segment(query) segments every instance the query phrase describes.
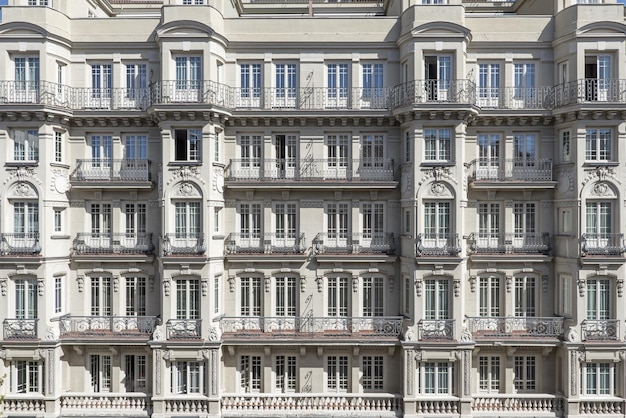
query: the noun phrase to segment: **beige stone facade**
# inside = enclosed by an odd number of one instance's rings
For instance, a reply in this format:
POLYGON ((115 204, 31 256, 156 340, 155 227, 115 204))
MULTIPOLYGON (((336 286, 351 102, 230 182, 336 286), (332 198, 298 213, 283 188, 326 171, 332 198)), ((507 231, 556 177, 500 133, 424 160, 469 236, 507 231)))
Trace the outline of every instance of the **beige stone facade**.
POLYGON ((626 306, 624 302, 626 206, 626 30, 624 7, 615 0, 362 0, 9 0, 0 23, 0 206, 0 370, 4 417, 118 416, 167 418, 196 417, 549 417, 624 416, 626 393, 626 306))

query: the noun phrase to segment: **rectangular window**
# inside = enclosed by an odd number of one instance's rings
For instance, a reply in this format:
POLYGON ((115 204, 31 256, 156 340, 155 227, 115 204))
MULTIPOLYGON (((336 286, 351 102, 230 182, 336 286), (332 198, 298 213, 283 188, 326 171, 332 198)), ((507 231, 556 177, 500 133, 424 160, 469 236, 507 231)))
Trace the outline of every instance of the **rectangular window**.
POLYGON ((362 361, 362 381, 363 389, 372 391, 383 390, 384 376, 384 360, 383 356, 363 356, 362 361))
POLYGON ((479 105, 485 107, 499 107, 500 85, 500 64, 496 63, 482 63, 478 65, 479 72, 478 79, 478 89, 479 105))
POLYGON ((200 318, 200 285, 199 280, 190 279, 186 280, 176 280, 176 319, 196 319, 200 318))
POLYGON ((405 131, 404 144, 404 162, 408 163, 412 161, 412 133, 408 131, 406 133, 405 131))
POLYGON ((448 244, 448 240, 450 236, 451 218, 451 206, 450 202, 424 202, 424 245, 435 248, 439 248, 448 244))
POLYGON ((363 280, 363 316, 367 317, 378 316, 384 316, 384 279, 381 277, 365 277, 363 280))
POLYGON ((221 219, 220 214, 222 209, 218 207, 214 207, 213 214, 213 222, 214 232, 219 233, 221 229, 221 219))
POLYGON ((147 97, 147 88, 148 84, 147 73, 147 64, 126 64, 126 97, 130 99, 142 99, 147 97))
POLYGON ((242 168, 259 168, 261 165, 263 139, 261 135, 241 135, 239 138, 239 147, 241 159, 241 164, 242 168))
POLYGON ((247 393, 254 392, 261 392, 261 377, 262 373, 261 364, 261 357, 259 356, 244 355, 240 357, 240 384, 242 391, 247 393))
MULTIPOLYGON (((111 99, 112 77, 112 64, 92 64, 91 69, 92 90, 91 95, 92 99, 111 99)), ((103 107, 97 103, 99 102, 94 102, 91 104, 95 107, 103 107)))
POLYGON ((616 371, 614 365, 616 363, 583 363, 581 370, 581 393, 588 395, 612 395, 615 393, 616 371))
POLYGON ((348 71, 348 63, 331 63, 327 65, 327 107, 333 108, 342 107, 346 107, 348 103, 348 92, 349 88, 348 71))
POLYGON ((516 63, 514 66, 514 98, 518 100, 531 100, 535 98, 536 93, 535 89, 536 79, 535 63, 516 63))
POLYGON ((134 167, 138 162, 147 160, 147 135, 125 135, 125 157, 127 165, 129 165, 128 169, 134 167))
POLYGON ((362 71, 362 85, 363 91, 361 97, 361 102, 363 107, 380 108, 386 104, 384 90, 384 73, 383 71, 384 67, 382 63, 375 63, 373 64, 363 64, 362 71))
POLYGON ((537 224, 536 211, 537 205, 534 203, 521 203, 515 202, 513 209, 514 226, 513 247, 516 248, 523 248, 527 246, 533 247, 540 244, 539 237, 537 231, 537 224))
POLYGON ((383 135, 363 135, 361 139, 362 153, 362 158, 361 163, 363 167, 376 167, 380 168, 384 167, 385 149, 385 141, 383 135))
POLYGON ((438 129, 430 128, 428 129, 424 129, 425 151, 425 160, 430 161, 451 161, 451 156, 452 140, 451 129, 443 128, 438 129))
POLYGON ((500 358, 496 356, 479 356, 478 375, 479 373, 479 390, 482 392, 499 392, 500 388, 500 358))
POLYGON ((294 277, 276 277, 276 314, 278 316, 296 316, 297 310, 297 279, 294 277))
POLYGON ((516 390, 531 392, 536 390, 536 356, 514 356, 514 385, 516 390))
POLYGON ((333 134, 326 136, 326 147, 328 159, 328 167, 333 168, 341 168, 345 169, 348 165, 349 151, 349 144, 350 142, 349 135, 345 134, 333 134))
POLYGON ((292 101, 296 99, 297 77, 296 64, 275 64, 276 78, 276 101, 275 106, 280 107, 291 106, 296 103, 292 101))
POLYGON ((261 71, 261 64, 257 63, 251 64, 240 64, 240 85, 241 91, 239 96, 243 99, 247 99, 245 103, 252 105, 258 106, 261 93, 262 82, 261 71))
POLYGON ((15 301, 15 314, 17 319, 34 319, 38 317, 38 308, 37 310, 38 300, 37 284, 36 280, 24 280, 20 279, 15 281, 16 298, 15 301))
POLYGON ((240 304, 242 316, 261 316, 262 298, 261 278, 255 277, 243 277, 240 279, 241 291, 241 297, 240 304))
POLYGON ((171 364, 171 392, 174 394, 200 394, 204 393, 204 365, 202 362, 190 361, 176 361, 171 364))
POLYGON ((482 317, 497 317, 501 315, 500 302, 500 279, 497 277, 479 277, 479 315, 482 317))
POLYGON ((450 395, 454 394, 454 364, 447 362, 427 362, 422 364, 421 383, 421 394, 445 394, 450 395))
POLYGON ((220 276, 216 276, 215 278, 214 276, 213 294, 214 304, 214 313, 219 313, 221 305, 220 300, 220 294, 221 296, 220 287, 220 276))
POLYGON ((408 315, 411 311, 412 291, 411 281, 409 277, 405 277, 403 283, 404 281, 404 301, 403 299, 404 305, 404 313, 408 315))
POLYGON ((125 355, 125 384, 126 392, 143 392, 147 390, 147 357, 144 355, 125 355))
POLYGON ((92 163, 93 167, 110 168, 113 156, 112 137, 111 135, 90 135, 91 145, 91 151, 92 163))
POLYGON ((349 291, 348 277, 330 277, 327 284, 328 296, 327 304, 328 316, 335 317, 348 317, 349 291))
POLYGON ((327 363, 326 373, 327 381, 327 390, 333 392, 348 392, 349 372, 349 367, 348 356, 327 356, 327 363))
POLYGON ((327 230, 327 238, 330 240, 328 244, 331 246, 336 246, 338 247, 347 245, 347 241, 349 229, 349 205, 346 203, 329 203, 326 208, 327 222, 326 228, 327 230))
POLYGON ((63 309, 63 283, 64 277, 60 276, 54 278, 54 314, 61 313, 63 309))
POLYGON ((146 277, 126 277, 126 316, 146 316, 146 277))
POLYGON ((91 233, 94 239, 102 236, 109 237, 111 233, 112 229, 111 211, 112 205, 109 203, 92 203, 90 206, 91 233))
POLYGON ((199 129, 177 129, 174 131, 175 161, 182 161, 197 162, 201 161, 201 144, 202 134, 199 129))
POLYGON ((95 393, 104 392, 110 392, 112 384, 112 375, 111 377, 112 368, 111 355, 89 355, 90 367, 90 381, 91 391, 95 393))
POLYGON ((13 205, 14 215, 13 230, 14 234, 18 234, 17 238, 35 238, 39 231, 39 207, 38 202, 15 202, 13 205))
POLYGON ((251 203, 249 204, 241 204, 239 208, 240 222, 240 233, 242 238, 252 238, 257 239, 261 237, 262 230, 261 225, 262 220, 261 215, 261 205, 257 203, 251 203))
POLYGON ((532 317, 537 316, 537 281, 535 277, 530 277, 524 276, 522 277, 515 277, 515 316, 520 317, 532 317))
POLYGON ((16 130, 13 132, 14 138, 14 161, 35 162, 39 161, 39 140, 38 136, 39 134, 38 130, 16 130))
POLYGON ((585 229, 586 241, 588 247, 597 249, 606 247, 613 244, 611 241, 611 235, 613 231, 612 202, 602 201, 587 201, 586 206, 586 225, 585 229))
POLYGON ((222 132, 217 131, 213 134, 214 146, 214 160, 215 162, 219 162, 221 157, 220 136, 221 138, 222 132))
POLYGON ((91 287, 91 316, 110 316, 112 311, 112 294, 111 277, 90 277, 91 287))
POLYGON ((19 99, 26 102, 32 102, 37 97, 36 94, 39 88, 40 74, 40 62, 39 57, 31 57, 14 57, 16 89, 19 99))
POLYGON ((424 281, 425 298, 424 301, 424 319, 429 320, 445 320, 450 318, 450 302, 449 281, 444 279, 428 279, 424 281))
POLYGON ((571 135, 570 131, 562 131, 561 134, 562 159, 563 162, 570 162, 571 160, 571 135))
POLYGON ((384 226, 384 203, 363 203, 362 206, 363 234, 363 238, 375 240, 379 244, 383 244, 384 226))
POLYGON ((41 362, 33 361, 20 360, 10 363, 10 391, 17 394, 34 393, 43 393, 43 371, 41 362))
POLYGON ((478 213, 479 219, 478 244, 483 248, 490 249, 494 248, 496 249, 500 247, 500 203, 478 203, 478 213))
MULTIPOLYGON (((179 99, 184 100, 186 97, 184 93, 185 90, 197 90, 201 87, 202 73, 202 60, 200 56, 179 56, 175 58, 176 84, 176 90, 183 91, 182 95, 179 99)), ((177 96, 181 96, 181 92, 177 92, 177 96)))
POLYGON ((297 365, 295 356, 290 356, 280 355, 275 357, 275 368, 276 384, 275 386, 277 391, 282 393, 287 392, 295 392, 297 387, 297 365))
POLYGON ((147 205, 144 203, 128 203, 124 205, 125 213, 125 230, 126 238, 138 238, 138 234, 143 238, 147 232, 147 205))
POLYGON ((185 238, 196 239, 199 235, 202 229, 201 226, 201 207, 199 202, 189 201, 191 202, 175 202, 175 234, 176 238, 185 238))
MULTIPOLYGON (((297 211, 295 203, 277 203, 275 206, 275 230, 276 238, 282 240, 286 238, 289 239, 295 239, 297 234, 297 211)), ((289 244, 293 245, 293 241, 290 242, 278 241, 277 245, 281 246, 283 245, 288 246, 289 244)))
POLYGON ((54 141, 54 161, 58 163, 62 163, 63 161, 63 134, 60 132, 55 132, 54 141))
POLYGON ((590 161, 613 161, 612 152, 612 130, 605 128, 594 128, 592 129, 587 129, 586 133, 585 150, 585 160, 590 161))
POLYGON ((607 320, 611 318, 612 307, 611 300, 611 283, 609 279, 587 279, 587 300, 586 319, 591 320, 607 320))

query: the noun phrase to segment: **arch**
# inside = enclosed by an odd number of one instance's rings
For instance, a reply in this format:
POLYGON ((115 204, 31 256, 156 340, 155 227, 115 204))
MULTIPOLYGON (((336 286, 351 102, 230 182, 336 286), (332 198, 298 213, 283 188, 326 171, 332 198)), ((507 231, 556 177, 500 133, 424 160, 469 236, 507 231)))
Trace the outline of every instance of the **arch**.
POLYGON ((4 25, 0 31, 0 38, 18 37, 22 40, 29 39, 45 38, 48 37, 48 31, 41 26, 26 22, 12 22, 4 25))
POLYGON ((6 196, 8 200, 25 199, 32 200, 39 199, 39 191, 37 187, 32 183, 27 181, 15 181, 9 186, 8 191, 6 196))
POLYGON ((587 183, 581 190, 581 199, 619 199, 620 195, 619 188, 610 181, 601 179, 596 181, 587 183))
POLYGON ((616 22, 604 21, 598 21, 583 26, 577 30, 577 36, 582 37, 587 36, 589 37, 617 35, 626 35, 626 24, 616 22))
POLYGON ((187 38, 191 37, 196 38, 211 38, 215 31, 209 26, 201 22, 188 20, 176 20, 178 21, 169 22, 156 29, 156 38, 157 42, 165 38, 187 38))
POLYGON ((420 185, 417 191, 416 196, 417 199, 456 199, 456 193, 453 185, 445 180, 441 180, 433 179, 420 185))
POLYGON ((200 199, 204 196, 204 192, 202 189, 202 187, 193 181, 179 181, 171 186, 168 191, 169 191, 169 199, 200 199))
POLYGON ((421 37, 451 38, 463 38, 468 42, 472 40, 471 30, 466 27, 455 23, 442 21, 436 21, 423 24, 416 27, 410 32, 414 38, 421 37))

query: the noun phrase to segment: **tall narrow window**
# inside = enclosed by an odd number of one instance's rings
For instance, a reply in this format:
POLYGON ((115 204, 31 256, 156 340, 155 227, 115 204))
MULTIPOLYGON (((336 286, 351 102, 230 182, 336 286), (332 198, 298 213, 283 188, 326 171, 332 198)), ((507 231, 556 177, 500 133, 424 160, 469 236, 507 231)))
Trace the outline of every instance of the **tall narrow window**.
POLYGON ((261 356, 244 355, 240 357, 240 385, 242 390, 247 393, 254 392, 260 392, 261 388, 261 375, 262 371, 261 366, 261 356))
POLYGON ((15 315, 17 319, 35 319, 38 315, 38 311, 37 307, 38 303, 37 283, 36 280, 24 280, 20 279, 15 281, 15 289, 16 293, 15 306, 16 311, 15 315))
POLYGON ((126 135, 125 138, 125 158, 128 162, 126 163, 142 161, 147 159, 147 135, 126 135))
POLYGON ((127 238, 137 237, 138 235, 145 236, 147 229, 147 205, 144 203, 128 203, 124 205, 125 213, 125 231, 127 238))
POLYGON ((176 280, 176 319, 196 319, 200 318, 200 285, 199 280, 193 279, 186 280, 176 280))
POLYGON ((19 394, 32 393, 43 393, 43 375, 42 362, 25 360, 18 360, 9 363, 10 377, 9 375, 10 392, 19 394))
POLYGON ((58 163, 62 163, 63 161, 63 134, 60 132, 55 132, 54 135, 54 161, 58 163))
POLYGON ((171 364, 171 392, 174 394, 199 394, 204 393, 204 365, 202 362, 192 361, 177 361, 171 364))
POLYGON ((384 135, 362 135, 362 159, 361 163, 363 167, 384 167, 385 147, 384 135))
POLYGON ((262 298, 261 279, 257 277, 243 277, 240 279, 241 293, 240 307, 242 316, 261 316, 262 298))
POLYGON ((242 238, 249 238, 260 239, 262 231, 261 224, 261 205, 257 203, 252 203, 250 204, 241 204, 239 209, 240 227, 240 233, 242 238))
POLYGON ((261 64, 255 63, 251 64, 240 64, 240 97, 244 106, 256 107, 260 105, 261 89, 262 85, 261 68, 261 64))
POLYGON ((381 277, 365 277, 363 280, 363 316, 367 317, 376 316, 384 316, 384 279, 381 277))
POLYGON ((14 218, 13 227, 13 231, 16 235, 16 239, 20 239, 22 240, 30 238, 35 238, 39 232, 39 206, 38 202, 18 202, 13 203, 14 218))
MULTIPOLYGON (((112 77, 112 64, 93 64, 91 67, 92 93, 92 99, 111 99, 112 77)), ((94 106, 100 107, 94 101, 94 106)))
POLYGON ((146 316, 146 277, 126 277, 126 316, 146 316))
POLYGON ((176 90, 199 90, 202 78, 201 73, 202 61, 200 56, 180 56, 175 57, 176 79, 176 90))
POLYGON ((378 244, 383 244, 384 238, 384 203, 363 203, 362 207, 363 219, 363 238, 370 239, 378 244))
MULTIPOLYGON (((292 240, 296 238, 297 230, 297 212, 295 203, 277 203, 275 206, 275 230, 276 238, 280 240, 285 239, 290 239, 292 240)), ((293 242, 284 242, 285 246, 289 244, 293 245, 293 242)), ((280 246, 280 241, 276 243, 280 246)))
POLYGON ((200 202, 190 201, 188 202, 175 202, 175 234, 177 238, 185 238, 196 239, 201 232, 201 209, 200 202))
POLYGON ((280 107, 291 107, 295 105, 297 83, 296 64, 276 64, 275 70, 276 72, 276 101, 275 106, 280 107))
POLYGON ((40 62, 39 57, 15 57, 14 60, 15 69, 16 93, 20 101, 31 102, 37 98, 37 93, 39 88, 40 74, 40 62))
POLYGON ((522 276, 524 277, 515 277, 515 316, 522 317, 532 317, 537 316, 537 291, 536 278, 534 277, 522 276))
POLYGON ((425 296, 424 301, 424 319, 431 320, 444 320, 450 318, 450 305, 449 281, 445 279, 427 279, 424 283, 425 296))
POLYGON ((609 279, 587 279, 587 300, 586 319, 593 320, 607 320, 611 318, 612 305, 611 302, 611 284, 609 279))
POLYGON ((199 129, 178 129, 174 131, 175 141, 175 161, 183 161, 196 162, 201 161, 201 144, 202 134, 199 129))
POLYGON ((535 391, 536 387, 536 356, 514 356, 514 385, 516 390, 530 392, 535 391))
POLYGON ((451 161, 451 149, 452 139, 451 130, 446 128, 436 129, 428 128, 430 129, 424 129, 425 153, 425 160, 434 161, 451 161))
POLYGON ((376 390, 382 390, 384 386, 384 360, 383 356, 363 356, 362 361, 362 381, 363 389, 375 391, 376 390))
POLYGON ((478 94, 480 106, 487 107, 495 107, 499 106, 500 88, 500 65, 496 63, 481 63, 478 67, 479 71, 478 84, 478 94))
POLYGON ((61 313, 63 309, 63 285, 64 277, 60 276, 54 278, 54 314, 61 313))
POLYGON ((261 166, 262 150, 262 135, 241 135, 239 138, 239 145, 241 160, 241 166, 244 168, 258 168, 261 166))
POLYGON ((514 99, 532 101, 536 95, 535 86, 536 88, 536 78, 535 63, 516 63, 514 66, 514 99))
POLYGON ((500 358, 496 356, 479 356, 478 375, 479 373, 479 390, 486 392, 498 392, 500 389, 500 358))
POLYGON ((16 130, 13 132, 14 138, 14 161, 36 162, 39 161, 39 134, 38 130, 16 130))
POLYGON ((112 377, 111 373, 112 369, 111 355, 90 355, 89 357, 90 361, 91 389, 93 393, 106 392, 110 392, 112 384, 112 377))
POLYGON ((500 281, 498 277, 479 277, 479 315, 483 317, 497 317, 501 315, 500 304, 500 281))
POLYGON ((147 64, 126 64, 126 97, 130 99, 138 99, 147 97, 147 64))
POLYGON ((364 107, 379 108, 385 104, 385 97, 383 88, 384 84, 383 63, 375 63, 373 64, 363 64, 362 71, 362 77, 363 75, 362 84, 363 89, 362 96, 362 104, 364 107))
POLYGON ((297 296, 296 277, 276 277, 276 316, 296 316, 297 310, 297 296))
POLYGON ((347 317, 348 315, 349 294, 348 277, 332 277, 328 279, 327 291, 328 289, 328 297, 327 304, 328 316, 335 317, 347 317))
POLYGON ((612 152, 612 130, 607 128, 591 128, 586 130, 585 155, 585 160, 590 161, 613 161, 612 152))
POLYGON ((112 294, 111 277, 91 277, 91 316, 110 316, 112 311, 112 294))
POLYGON ((349 367, 348 356, 327 356, 327 363, 326 373, 327 381, 327 390, 333 392, 347 392, 349 379, 349 367))
POLYGON ((296 356, 280 355, 275 357, 275 366, 276 386, 277 392, 295 392, 297 387, 297 367, 296 356))
POLYGON ((327 107, 335 108, 340 107, 347 107, 348 103, 348 90, 349 86, 348 75, 348 63, 332 63, 327 65, 327 107))
POLYGON ((125 355, 125 371, 126 375, 125 382, 126 392, 141 392, 147 390, 147 356, 143 355, 125 355))
POLYGON ((422 394, 432 395, 433 394, 454 394, 454 363, 442 362, 426 362, 422 364, 421 389, 422 394))
POLYGON ((499 249, 501 244, 500 239, 500 203, 479 203, 478 208, 479 222, 478 241, 479 249, 483 248, 488 251, 490 250, 499 249))
POLYGON ((327 135, 326 142, 326 146, 328 158, 328 167, 333 168, 344 168, 348 166, 349 150, 349 135, 341 134, 335 134, 331 135, 327 135))

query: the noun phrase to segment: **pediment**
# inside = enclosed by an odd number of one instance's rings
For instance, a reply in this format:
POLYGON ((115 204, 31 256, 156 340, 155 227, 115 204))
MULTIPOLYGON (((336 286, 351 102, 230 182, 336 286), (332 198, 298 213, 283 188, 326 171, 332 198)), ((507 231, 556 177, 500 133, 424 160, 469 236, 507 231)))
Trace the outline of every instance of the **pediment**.
POLYGON ((582 27, 577 30, 577 35, 582 36, 598 36, 617 35, 622 36, 626 35, 626 25, 621 23, 613 22, 607 22, 603 21, 601 22, 597 22, 591 23, 582 27))
POLYGON ((209 38, 213 35, 214 31, 208 26, 199 22, 189 21, 174 21, 166 24, 157 29, 157 38, 179 38, 192 37, 196 38, 200 37, 209 38))
POLYGON ((465 27, 454 23, 437 21, 439 22, 430 22, 417 27, 412 30, 412 37, 433 37, 456 38, 464 38, 471 39, 471 31, 465 27))

